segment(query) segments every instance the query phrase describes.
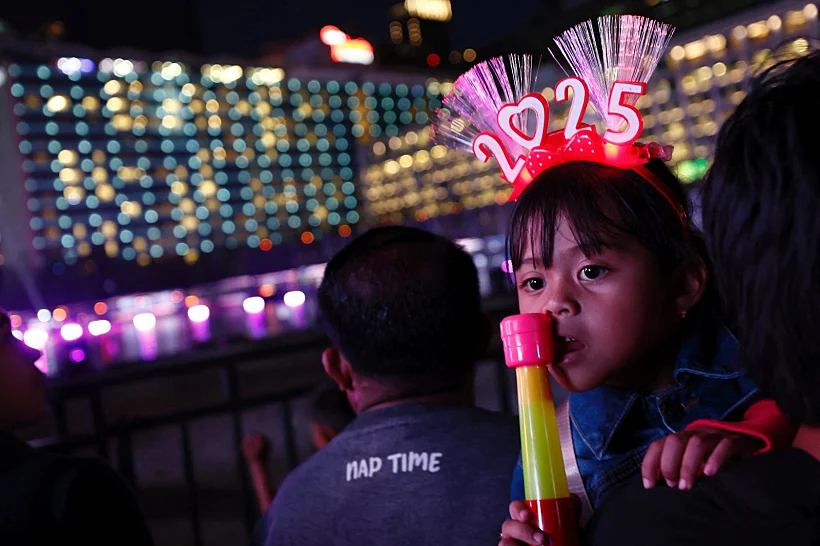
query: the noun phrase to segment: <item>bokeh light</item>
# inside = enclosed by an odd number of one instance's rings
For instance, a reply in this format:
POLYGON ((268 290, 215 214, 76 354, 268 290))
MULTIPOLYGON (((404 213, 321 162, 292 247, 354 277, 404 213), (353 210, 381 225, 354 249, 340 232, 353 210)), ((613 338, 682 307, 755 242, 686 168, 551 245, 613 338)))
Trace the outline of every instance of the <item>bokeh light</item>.
POLYGON ((23 342, 28 346, 34 349, 43 350, 48 340, 48 333, 46 330, 38 328, 34 328, 24 332, 23 337, 23 342))
POLYGON ((151 330, 155 327, 156 323, 156 316, 151 313, 141 313, 136 315, 133 319, 133 323, 136 329, 141 332, 146 332, 151 330))
POLYGON ((251 314, 256 314, 260 313, 264 310, 265 306, 265 300, 261 297, 255 296, 247 298, 243 301, 243 308, 246 313, 251 314))
POLYGON ((293 308, 299 307, 305 304, 306 298, 304 292, 300 291, 288 291, 284 296, 284 302, 286 306, 293 308))
POLYGON ((89 333, 94 336, 98 336, 103 335, 111 331, 111 323, 107 320, 97 320, 89 323, 88 328, 89 333))
POLYGON ((69 341, 74 341, 78 339, 82 336, 83 331, 82 327, 78 324, 73 323, 69 323, 62 326, 60 330, 61 335, 64 340, 69 341))
POLYGON ((208 320, 210 315, 210 309, 206 305, 201 304, 190 307, 187 312, 188 317, 192 322, 199 323, 204 322, 208 320))

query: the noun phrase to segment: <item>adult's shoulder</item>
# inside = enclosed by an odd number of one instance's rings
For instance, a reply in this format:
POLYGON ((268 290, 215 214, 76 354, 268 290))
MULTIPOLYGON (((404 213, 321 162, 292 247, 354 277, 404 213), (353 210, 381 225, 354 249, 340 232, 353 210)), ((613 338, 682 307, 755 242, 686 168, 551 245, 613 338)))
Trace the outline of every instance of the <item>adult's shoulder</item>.
POLYGON ((595 513, 586 530, 586 546, 609 546, 613 544, 628 544, 632 546, 653 546, 682 544, 704 544, 704 537, 712 537, 718 533, 721 525, 715 505, 708 497, 694 492, 661 487, 646 490, 639 481, 630 481, 611 493, 595 513))
POLYGON ((700 546, 738 544, 809 544, 800 537, 812 533, 813 522, 817 521, 820 490, 820 464, 803 451, 791 449, 756 456, 727 466, 714 476, 700 479, 693 490, 686 491, 660 486, 646 491, 638 481, 631 481, 611 493, 595 514, 588 528, 588 543, 592 546, 612 544, 612 537, 618 537, 619 543, 635 546, 663 545, 667 546, 696 544, 700 546))
POLYGON ((518 418, 512 415, 479 408, 467 408, 465 412, 463 419, 453 424, 453 431, 449 435, 463 445, 480 446, 488 457, 494 453, 499 457, 508 458, 511 453, 516 461, 520 450, 520 430, 518 418))

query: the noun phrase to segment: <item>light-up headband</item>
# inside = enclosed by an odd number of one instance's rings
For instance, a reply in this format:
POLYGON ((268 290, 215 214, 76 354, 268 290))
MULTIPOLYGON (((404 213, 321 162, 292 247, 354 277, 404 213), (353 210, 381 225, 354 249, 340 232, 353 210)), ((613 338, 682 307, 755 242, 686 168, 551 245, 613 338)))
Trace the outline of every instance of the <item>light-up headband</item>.
POLYGON ((555 87, 555 101, 562 102, 572 98, 566 126, 561 130, 549 132, 549 104, 541 94, 533 92, 532 59, 530 55, 509 55, 480 63, 458 78, 433 121, 433 131, 437 141, 451 148, 472 151, 481 162, 495 156, 504 179, 514 185, 510 201, 516 199, 532 180, 551 167, 572 162, 582 161, 633 170, 649 182, 672 206, 687 232, 689 228, 685 209, 667 186, 645 166, 652 158, 671 159, 672 146, 636 143, 643 130, 643 116, 635 106, 638 98, 646 93, 646 85, 662 56, 674 31, 674 27, 639 16, 605 16, 598 19, 597 36, 591 21, 584 22, 566 31, 554 40, 575 74, 559 81, 555 87), (600 136, 594 126, 583 123, 583 117, 590 102, 608 126, 606 132, 600 136))

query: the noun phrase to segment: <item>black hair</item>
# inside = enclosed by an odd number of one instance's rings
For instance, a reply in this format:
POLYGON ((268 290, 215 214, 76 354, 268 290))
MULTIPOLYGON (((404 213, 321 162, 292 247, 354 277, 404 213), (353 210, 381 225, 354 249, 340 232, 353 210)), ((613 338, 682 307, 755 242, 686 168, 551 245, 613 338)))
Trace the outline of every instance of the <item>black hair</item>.
MULTIPOLYGON (((676 212, 662 194, 637 172, 588 162, 574 162, 551 168, 531 182, 516 202, 511 216, 507 242, 508 252, 514 269, 521 267, 526 249, 531 249, 533 259, 541 261, 545 267, 550 267, 556 231, 562 218, 566 218, 574 236, 584 253, 588 256, 616 244, 624 236, 631 237, 648 249, 655 257, 661 274, 671 274, 694 252, 709 264, 697 234, 687 235, 676 212)), ((662 160, 652 159, 646 166, 673 194, 689 213, 687 196, 680 182, 662 160)))
POLYGON ((324 386, 317 388, 313 395, 311 409, 311 421, 316 424, 325 425, 330 426, 336 433, 340 432, 355 418, 355 414, 345 393, 334 384, 331 386, 324 386))
POLYGON ((419 388, 437 383, 430 378, 449 381, 463 379, 484 350, 485 333, 477 271, 470 255, 452 242, 440 236, 415 228, 392 226, 372 229, 356 239, 329 261, 318 294, 318 300, 328 336, 357 372, 382 379, 410 378, 419 388))
POLYGON ((733 315, 741 343, 740 360, 765 395, 774 398, 780 408, 796 423, 820 426, 820 336, 816 335, 820 314, 820 156, 815 146, 820 125, 820 52, 814 49, 808 56, 781 60, 754 79, 745 98, 719 131, 714 164, 708 173, 703 195, 704 232, 715 264, 717 282, 728 312, 733 315))

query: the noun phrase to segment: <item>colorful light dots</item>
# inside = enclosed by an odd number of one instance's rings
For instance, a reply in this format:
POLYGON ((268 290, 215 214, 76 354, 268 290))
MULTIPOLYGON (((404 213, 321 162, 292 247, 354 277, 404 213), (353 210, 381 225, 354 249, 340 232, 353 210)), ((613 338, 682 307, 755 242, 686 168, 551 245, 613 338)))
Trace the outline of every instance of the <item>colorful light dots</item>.
POLYGON ((78 347, 74 347, 70 352, 69 357, 73 363, 79 363, 86 359, 86 354, 84 350, 78 347))
POLYGON ((65 111, 69 108, 71 104, 69 100, 65 96, 59 95, 55 95, 50 97, 46 104, 46 108, 51 112, 56 113, 65 111))
POLYGON ((58 307, 52 312, 52 317, 55 321, 60 322, 64 321, 67 317, 67 313, 66 309, 62 307, 58 307))
POLYGON ((155 327, 156 323, 156 316, 151 313, 141 313, 134 316, 133 321, 134 326, 138 331, 142 332, 146 332, 151 330, 155 327))
POLYGON ((243 308, 246 313, 251 314, 257 314, 263 312, 265 307, 265 303, 264 298, 257 296, 246 298, 243 302, 243 308))
POLYGON ((46 330, 39 328, 33 328, 23 333, 23 342, 31 348, 38 350, 44 349, 48 340, 48 333, 46 330))
POLYGON ((210 315, 210 309, 206 305, 202 304, 198 304, 193 306, 189 308, 187 313, 189 320, 196 323, 200 323, 204 322, 208 320, 210 315))
MULTIPOLYGON (((122 259, 130 246, 145 260, 164 251, 165 259, 191 262, 225 244, 272 250, 274 245, 296 240, 303 244, 315 244, 329 228, 343 238, 353 231, 348 224, 359 216, 346 214, 353 209, 360 214, 362 205, 351 180, 356 180, 353 160, 348 149, 353 143, 350 126, 343 125, 351 97, 361 111, 364 136, 372 126, 391 137, 386 124, 398 124, 400 112, 430 112, 424 87, 381 85, 285 79, 280 69, 241 68, 242 77, 225 86, 213 85, 211 75, 219 79, 238 71, 229 65, 203 68, 204 78, 182 64, 170 88, 155 79, 178 69, 162 61, 145 78, 145 63, 117 60, 118 72, 129 70, 126 76, 112 78, 115 60, 108 60, 99 84, 63 88, 46 79, 36 85, 51 85, 48 97, 39 98, 38 114, 49 98, 64 94, 70 111, 81 104, 87 117, 104 105, 112 107, 103 111, 104 141, 84 140, 49 148, 50 160, 61 161, 61 168, 78 170, 79 181, 63 181, 57 214, 69 215, 74 223, 84 221, 73 213, 73 207, 89 207, 115 226, 113 235, 91 226, 84 235, 70 228, 61 228, 74 238, 70 252, 85 242, 89 253, 105 251, 122 259), (136 135, 136 142, 121 138, 112 123, 116 115, 128 122, 127 135, 132 138, 131 127, 140 124, 145 136, 136 135), (171 130, 162 129, 163 120, 171 121, 186 134, 174 139, 172 153, 160 153, 158 144, 171 141, 171 130), (203 141, 197 137, 208 130, 208 117, 217 117, 219 128, 203 141), (177 241, 166 240, 176 225, 187 230, 177 241), (369 111, 379 113, 379 120, 369 124, 364 118, 369 111), (273 71, 282 86, 265 87, 273 71), (193 210, 183 211, 182 202, 190 196, 193 210), (122 237, 125 226, 133 233, 133 242, 122 237), (169 219, 175 205, 184 213, 169 219), (148 241, 139 248, 135 245, 138 236, 148 241), (285 191, 286 184, 296 188, 292 196, 285 191), (169 190, 178 192, 174 201, 167 195, 169 190), (292 118, 295 107, 302 119, 292 118), (109 209, 114 203, 119 210, 112 214, 109 209), (134 176, 121 176, 129 168, 134 176), (151 194, 151 202, 144 200, 143 194, 151 194), (283 155, 287 162, 276 168, 283 155), (332 225, 328 215, 336 211, 332 225), (227 237, 219 232, 224 225, 227 237)), ((416 147, 409 141, 416 138, 401 134, 402 152, 383 158, 396 160, 409 153, 414 159, 409 168, 429 176, 440 166, 430 160, 424 168, 415 153, 432 147, 424 141, 416 147)), ((372 149, 387 155, 386 139, 372 149)), ((380 199, 402 199, 402 195, 380 193, 380 199)), ((409 157, 403 157, 398 174, 406 172, 409 157)), ((63 132, 62 117, 54 116, 60 136, 63 132)), ((44 249, 53 241, 41 232, 44 249)), ((75 173, 65 170, 65 178, 77 179, 75 173)), ((428 204, 422 199, 414 209, 428 204)), ((382 186, 368 183, 368 190, 382 186)), ((40 211, 47 206, 41 198, 40 211)))
POLYGON ((284 296, 284 302, 287 307, 294 308, 302 306, 306 302, 306 297, 304 293, 300 291, 289 291, 284 296))
POLYGON ((263 284, 259 289, 259 293, 261 297, 271 297, 275 292, 275 287, 271 284, 263 284))
POLYGON ((47 322, 52 319, 52 315, 50 311, 46 309, 40 309, 37 313, 37 317, 40 322, 47 322))
POLYGON ((70 323, 62 326, 60 332, 62 338, 66 341, 74 341, 78 339, 82 336, 83 332, 82 327, 78 324, 74 323, 70 323))
POLYGON ((88 323, 88 330, 91 335, 97 337, 105 334, 111 331, 111 323, 107 320, 96 320, 88 323))

